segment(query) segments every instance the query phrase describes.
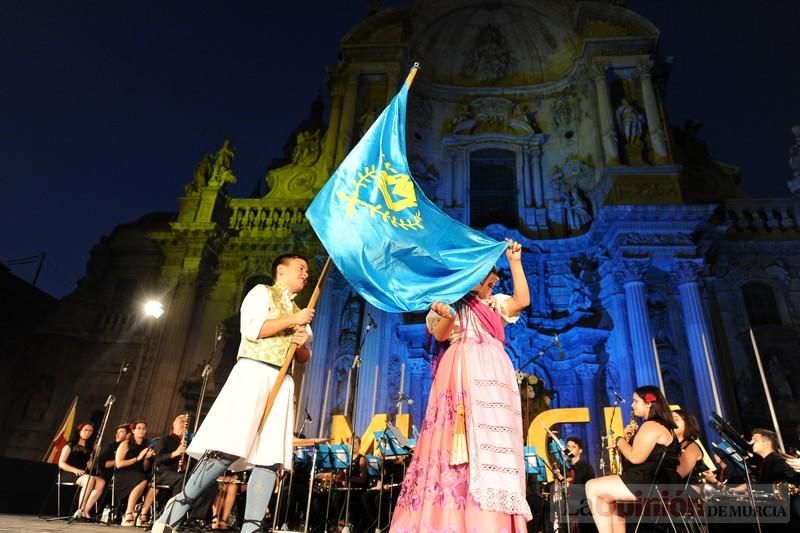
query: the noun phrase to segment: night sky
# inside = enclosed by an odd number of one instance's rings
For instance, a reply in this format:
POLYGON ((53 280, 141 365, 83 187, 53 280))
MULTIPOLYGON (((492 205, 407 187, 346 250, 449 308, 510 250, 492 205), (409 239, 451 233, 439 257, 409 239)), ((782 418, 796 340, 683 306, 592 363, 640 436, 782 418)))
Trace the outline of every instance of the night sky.
MULTIPOLYGON (((119 223, 130 222, 151 211, 174 211, 184 183, 191 181, 193 168, 205 152, 214 152, 227 136, 238 151, 232 167, 240 182, 231 189, 235 196, 247 196, 264 176, 271 159, 281 156, 291 131, 307 116, 313 99, 324 93, 325 66, 335 65, 340 37, 365 16, 367 1, 317 2, 275 2, 52 0, 11 0, 4 3, 4 16, 0 24, 0 180, 8 199, 0 213, 0 258, 2 262, 46 252, 47 258, 38 286, 57 297, 70 293, 84 272, 90 248, 119 223)), ((666 101, 672 124, 681 124, 688 118, 705 124, 699 135, 709 143, 714 157, 742 168, 744 191, 754 196, 787 196, 786 182, 792 175, 787 163, 792 123, 800 123, 800 57, 797 28, 800 23, 800 3, 796 0, 749 1, 631 0, 628 7, 648 17, 662 32, 660 53, 675 57, 666 101)), ((33 263, 11 267, 16 274, 30 282, 37 267, 33 263)))

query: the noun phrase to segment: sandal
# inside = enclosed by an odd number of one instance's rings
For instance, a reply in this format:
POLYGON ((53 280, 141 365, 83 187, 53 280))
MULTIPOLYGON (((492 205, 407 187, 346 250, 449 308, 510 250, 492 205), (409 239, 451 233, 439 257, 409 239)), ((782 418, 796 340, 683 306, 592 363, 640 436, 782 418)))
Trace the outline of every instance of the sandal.
POLYGON ((136 524, 134 519, 135 517, 134 513, 125 513, 125 514, 121 523, 120 526, 125 527, 132 527, 136 524))
POLYGON ((151 522, 149 510, 144 512, 140 512, 137 516, 135 522, 135 527, 147 527, 151 522))

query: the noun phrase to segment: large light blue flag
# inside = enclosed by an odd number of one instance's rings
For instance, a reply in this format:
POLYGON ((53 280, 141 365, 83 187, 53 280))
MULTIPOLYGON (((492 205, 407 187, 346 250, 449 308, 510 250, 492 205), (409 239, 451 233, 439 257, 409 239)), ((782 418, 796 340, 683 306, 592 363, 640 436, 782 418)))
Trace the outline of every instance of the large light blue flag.
POLYGON ((455 220, 443 212, 426 197, 412 177, 406 156, 405 119, 409 82, 403 87, 341 164, 313 201, 305 215, 339 270, 360 295, 377 308, 391 312, 419 311, 427 308, 435 301, 453 303, 482 281, 507 246, 455 220))

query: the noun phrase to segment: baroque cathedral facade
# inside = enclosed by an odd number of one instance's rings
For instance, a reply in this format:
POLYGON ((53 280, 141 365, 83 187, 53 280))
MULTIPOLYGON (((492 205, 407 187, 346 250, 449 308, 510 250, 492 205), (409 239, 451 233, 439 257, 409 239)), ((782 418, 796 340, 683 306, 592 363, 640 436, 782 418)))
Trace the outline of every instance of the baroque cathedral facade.
MULTIPOLYGON (((532 305, 507 332, 507 350, 516 367, 548 388, 552 407, 589 407, 592 422, 568 428, 586 439, 591 460, 599 456, 603 409, 639 385, 664 383, 668 399, 707 420, 717 410, 743 430, 756 425, 771 426, 749 332, 753 329, 785 436, 793 436, 800 417, 800 361, 792 354, 800 341, 800 207, 796 197, 753 199, 739 191, 737 168, 712 159, 693 126, 671 127, 663 97, 669 66, 657 55, 658 28, 617 1, 510 0, 502 3, 473 0, 434 0, 376 10, 341 39, 341 60, 328 69, 329 111, 325 125, 319 107, 294 134, 290 160, 266 173, 267 194, 244 198, 229 195, 237 155, 229 142, 201 159, 178 201, 178 213, 152 213, 116 229, 93 248, 86 275, 41 328, 22 379, 6 390, 15 413, 4 420, 0 454, 32 458, 42 453, 73 394, 80 394, 79 418, 98 417, 109 391, 116 390, 112 423, 144 415, 157 433, 179 412, 196 408, 205 365, 212 367, 205 403, 207 408, 232 367, 239 340, 238 312, 243 296, 256 283, 270 282, 270 262, 283 251, 297 250, 310 258, 313 279, 326 256, 303 214, 315 194, 393 96, 414 60, 422 65, 409 97, 407 147, 412 173, 425 194, 451 216, 498 239, 508 236, 524 244, 523 264, 532 292, 532 305), (160 295, 167 311, 158 322, 140 319, 135 305, 143 295, 160 295), (133 363, 114 389, 123 360, 133 363)), ((388 314, 367 305, 335 271, 323 290, 314 323, 314 357, 305 369, 296 368, 298 413, 308 410, 307 435, 328 434, 332 414, 349 413, 355 432, 362 433, 375 413, 393 413, 400 389, 416 401, 406 407, 415 423, 421 423, 431 382, 431 351, 422 314, 388 314), (348 376, 357 352, 363 360, 357 375, 348 376)), ((795 143, 793 165, 800 181, 800 140, 795 143)), ((309 298, 311 287, 297 298, 301 304, 309 298)))

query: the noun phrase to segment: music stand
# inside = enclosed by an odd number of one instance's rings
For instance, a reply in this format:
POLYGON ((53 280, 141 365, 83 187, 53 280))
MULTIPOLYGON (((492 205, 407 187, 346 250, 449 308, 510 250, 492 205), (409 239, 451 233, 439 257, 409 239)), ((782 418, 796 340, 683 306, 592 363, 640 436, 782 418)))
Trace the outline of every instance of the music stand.
MULTIPOLYGON (((755 520, 759 533, 762 531, 759 517, 751 482, 747 458, 751 456, 749 442, 740 434, 735 430, 731 424, 723 419, 716 412, 712 412, 709 417, 709 423, 731 446, 741 459, 741 465, 744 467, 746 487, 755 520)), ((733 455, 729 455, 733 459, 733 455)))
MULTIPOLYGON (((380 525, 382 508, 382 501, 384 478, 386 459, 401 457, 405 459, 413 450, 416 439, 413 439, 414 442, 404 436, 398 427, 387 420, 384 431, 377 431, 373 433, 379 450, 384 459, 381 463, 380 474, 380 488, 378 498, 378 513, 375 531, 380 533, 381 529, 380 525)), ((391 497, 389 503, 390 504, 389 511, 391 516, 391 497)))
MULTIPOLYGON (((712 451, 721 458, 730 473, 735 476, 745 475, 745 466, 741 456, 725 439, 722 439, 720 443, 716 443, 712 442, 712 451)), ((732 477, 730 474, 728 477, 732 477)))
POLYGON ((524 446, 523 450, 526 472, 528 474, 534 474, 537 482, 545 483, 547 479, 544 461, 539 457, 534 446, 524 446))
POLYGON ((382 463, 379 457, 371 455, 366 455, 368 474, 369 477, 373 478, 380 475, 380 471, 382 463))

